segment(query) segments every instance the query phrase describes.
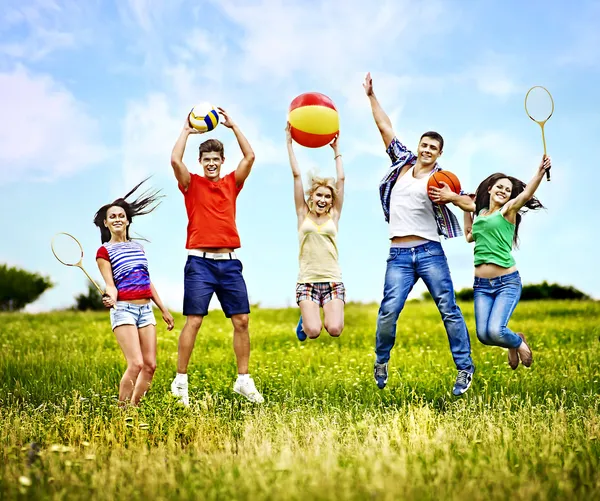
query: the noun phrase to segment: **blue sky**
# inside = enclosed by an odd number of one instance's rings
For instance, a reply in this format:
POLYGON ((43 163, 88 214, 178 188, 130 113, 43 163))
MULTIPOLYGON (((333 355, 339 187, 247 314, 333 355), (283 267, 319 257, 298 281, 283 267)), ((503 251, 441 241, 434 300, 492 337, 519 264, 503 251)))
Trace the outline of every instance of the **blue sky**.
MULTIPOLYGON (((529 181, 543 153, 539 128, 524 114, 523 97, 531 85, 545 85, 553 94, 557 108, 546 129, 548 152, 553 159, 552 182, 542 184, 537 194, 548 210, 526 215, 521 228, 521 248, 514 254, 525 284, 545 280, 572 285, 600 299, 600 270, 594 258, 598 243, 593 214, 597 194, 595 149, 600 133, 600 31, 600 1, 378 1, 371 7, 362 0, 327 1, 307 0, 225 0, 185 2, 178 0, 75 1, 71 0, 4 0, 0 21, 0 91, 3 119, 0 123, 0 261, 46 274, 57 284, 27 310, 39 311, 72 305, 74 296, 88 287, 81 271, 61 266, 50 253, 50 238, 59 230, 75 234, 85 246, 84 266, 99 279, 94 257, 101 239, 91 220, 98 207, 122 195, 148 174, 167 197, 155 213, 135 219, 132 229, 152 241, 146 245, 153 282, 171 310, 182 311, 186 214, 169 162, 170 153, 187 112, 196 102, 209 101, 226 109, 248 137, 256 153, 255 167, 238 200, 238 226, 243 247, 239 250, 252 303, 273 306, 293 305, 297 264, 297 238, 291 175, 286 155, 284 130, 288 105, 300 92, 319 91, 333 99, 340 113, 340 144, 347 176, 347 189, 339 236, 340 261, 349 301, 380 301, 388 246, 387 229, 378 199, 378 182, 389 164, 361 84, 367 71, 373 74, 375 90, 400 139, 414 149, 422 131, 437 130, 446 138, 440 165, 458 175, 464 188, 471 191, 489 174, 500 171, 529 181)), ((472 246, 460 237, 444 242, 456 289, 472 285, 472 246)), ((226 150, 225 173, 235 168, 241 156, 231 131, 219 125, 213 133, 191 138, 185 159, 190 170, 200 172, 196 160, 198 142, 213 136, 224 141, 226 150)), ((303 172, 335 173, 330 147, 313 150, 295 146, 303 172)), ((426 290, 419 281, 412 297, 426 290)))

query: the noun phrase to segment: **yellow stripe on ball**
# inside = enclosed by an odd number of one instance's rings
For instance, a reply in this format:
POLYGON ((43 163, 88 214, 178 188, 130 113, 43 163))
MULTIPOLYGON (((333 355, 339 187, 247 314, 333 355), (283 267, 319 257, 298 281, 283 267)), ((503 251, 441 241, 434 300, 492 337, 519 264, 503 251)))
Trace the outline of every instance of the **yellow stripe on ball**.
POLYGON ((337 111, 328 107, 322 106, 314 106, 303 106, 296 108, 289 113, 288 119, 292 127, 307 133, 316 134, 331 134, 339 131, 339 116, 337 111))

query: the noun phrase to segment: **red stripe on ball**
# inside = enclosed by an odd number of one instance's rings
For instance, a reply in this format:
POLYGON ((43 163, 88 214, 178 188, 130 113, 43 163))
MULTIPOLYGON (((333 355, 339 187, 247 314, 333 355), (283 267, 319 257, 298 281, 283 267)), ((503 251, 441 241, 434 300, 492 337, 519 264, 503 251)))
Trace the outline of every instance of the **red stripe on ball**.
POLYGON ((303 146, 311 148, 318 148, 326 145, 330 143, 336 136, 337 132, 330 134, 315 134, 304 132, 293 127, 290 127, 291 136, 297 143, 303 146))
POLYGON ((290 105, 289 110, 290 111, 303 106, 318 105, 327 107, 332 109, 337 110, 332 100, 328 97, 320 93, 316 92, 308 92, 300 95, 293 100, 290 105))

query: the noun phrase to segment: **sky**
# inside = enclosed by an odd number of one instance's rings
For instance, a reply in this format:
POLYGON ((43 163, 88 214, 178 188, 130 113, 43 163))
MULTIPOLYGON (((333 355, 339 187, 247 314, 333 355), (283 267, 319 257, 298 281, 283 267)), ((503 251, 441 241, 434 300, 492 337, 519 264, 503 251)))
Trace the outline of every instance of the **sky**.
MULTIPOLYGON (((595 149, 600 135, 600 30, 600 1, 520 0, 384 0, 369 3, 362 0, 89 0, 3 0, 0 16, 0 208, 0 261, 48 276, 56 284, 25 310, 33 312, 69 307, 88 286, 82 271, 61 265, 50 252, 51 236, 64 230, 76 236, 85 248, 84 267, 102 284, 94 258, 101 236, 91 221, 97 209, 127 192, 150 174, 149 185, 163 190, 163 203, 151 214, 134 219, 132 231, 144 237, 152 280, 166 305, 175 312, 182 309, 187 216, 170 164, 170 153, 191 106, 204 100, 225 108, 248 138, 256 154, 256 162, 237 203, 237 222, 242 244, 238 254, 242 261, 251 303, 267 307, 293 306, 298 266, 298 246, 291 173, 287 157, 284 130, 290 101, 302 92, 317 91, 331 97, 340 114, 340 147, 346 173, 346 195, 338 236, 340 263, 349 301, 380 302, 389 243, 377 185, 390 164, 362 86, 366 72, 372 73, 375 91, 400 140, 414 150, 423 131, 436 130, 446 139, 440 166, 458 175, 464 190, 474 191, 480 181, 496 171, 530 181, 543 154, 540 130, 524 113, 524 95, 532 85, 545 85, 555 98, 555 113, 546 126, 547 150, 553 161, 552 181, 542 183, 536 194, 547 209, 525 215, 520 230, 521 247, 513 253, 524 283, 554 282, 573 286, 600 300, 600 268, 595 261, 599 238, 595 231, 594 202, 597 198, 595 149)), ((212 132, 190 138, 184 159, 191 171, 201 173, 196 152, 200 141, 213 137, 225 142, 224 174, 234 170, 242 156, 232 131, 220 125, 212 132)), ((461 237, 443 241, 456 290, 473 285, 473 247, 461 237)), ((306 181, 308 174, 335 175, 332 148, 309 149, 294 145, 306 181)), ((418 297, 427 289, 420 281, 410 297, 418 297)))

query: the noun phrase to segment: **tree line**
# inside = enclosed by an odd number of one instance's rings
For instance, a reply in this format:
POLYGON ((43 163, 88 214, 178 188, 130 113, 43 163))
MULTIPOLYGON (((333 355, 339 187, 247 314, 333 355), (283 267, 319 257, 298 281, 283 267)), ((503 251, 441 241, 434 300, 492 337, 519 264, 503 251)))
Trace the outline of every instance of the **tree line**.
MULTIPOLYGON (((48 277, 4 264, 0 264, 0 311, 21 311, 26 305, 35 301, 47 290, 55 285, 48 277)), ((522 287, 521 301, 534 300, 590 300, 590 296, 572 286, 565 286, 544 281, 540 284, 529 284, 522 287)), ((90 310, 104 310, 101 296, 92 284, 88 284, 87 291, 76 296, 72 309, 83 311, 90 310)), ((456 299, 464 301, 473 301, 473 288, 464 288, 456 292, 456 299)), ((431 300, 430 292, 425 292, 422 296, 423 300, 431 300)))

